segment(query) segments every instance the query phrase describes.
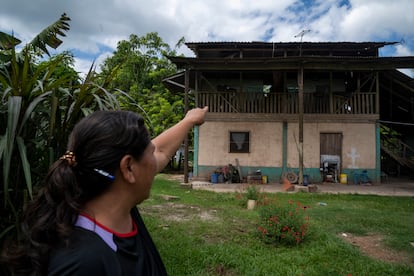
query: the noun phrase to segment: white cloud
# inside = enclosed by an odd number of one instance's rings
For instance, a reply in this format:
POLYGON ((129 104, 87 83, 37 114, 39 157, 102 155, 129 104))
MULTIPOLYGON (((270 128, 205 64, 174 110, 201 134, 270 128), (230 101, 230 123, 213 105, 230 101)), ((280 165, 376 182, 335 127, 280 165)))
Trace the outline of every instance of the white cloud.
POLYGON ((396 49, 396 56, 414 56, 414 50, 412 47, 411 49, 407 47, 403 42, 402 44, 400 44, 395 47, 396 49))
MULTIPOLYGON (((44 28, 57 20, 62 13, 66 12, 71 19, 71 27, 59 50, 75 50, 83 53, 82 59, 76 58, 77 68, 82 71, 89 68, 94 58, 97 63, 108 49, 115 49, 118 41, 128 38, 130 34, 142 36, 150 32, 157 32, 163 40, 173 47, 183 35, 187 41, 195 42, 208 41, 246 41, 265 40, 279 42, 299 41, 294 36, 304 29, 312 30, 303 37, 303 41, 399 41, 404 38, 405 43, 397 46, 393 51, 382 51, 396 55, 414 54, 414 0, 323 0, 307 1, 285 0, 262 0, 258 1, 242 0, 191 0, 155 0, 151 1, 137 0, 108 0, 64 1, 37 0, 35 5, 32 0, 14 0, 3 3, 0 12, 0 30, 10 33, 13 29, 16 36, 27 43, 44 28), (89 62, 85 59, 85 55, 91 55, 89 62)), ((186 49, 181 49, 186 55, 191 53, 186 49)))
POLYGON ((78 58, 75 57, 74 60, 75 60, 74 64, 75 70, 79 73, 81 78, 84 78, 89 70, 91 68, 92 64, 91 60, 78 58))

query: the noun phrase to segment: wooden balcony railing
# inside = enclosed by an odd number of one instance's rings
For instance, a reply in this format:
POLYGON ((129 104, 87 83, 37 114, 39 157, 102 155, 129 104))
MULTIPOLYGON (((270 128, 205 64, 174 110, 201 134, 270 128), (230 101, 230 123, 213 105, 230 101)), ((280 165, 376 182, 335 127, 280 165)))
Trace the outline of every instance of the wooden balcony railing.
MULTIPOLYGON (((209 112, 242 113, 281 113, 294 114, 299 112, 298 103, 298 93, 256 93, 250 92, 246 93, 226 92, 213 92, 199 91, 196 97, 198 106, 202 106, 209 105, 209 112)), ((376 93, 363 93, 355 93, 350 97, 346 97, 334 94, 322 96, 319 96, 314 93, 304 93, 304 113, 325 114, 378 114, 378 108, 376 100, 376 93)))

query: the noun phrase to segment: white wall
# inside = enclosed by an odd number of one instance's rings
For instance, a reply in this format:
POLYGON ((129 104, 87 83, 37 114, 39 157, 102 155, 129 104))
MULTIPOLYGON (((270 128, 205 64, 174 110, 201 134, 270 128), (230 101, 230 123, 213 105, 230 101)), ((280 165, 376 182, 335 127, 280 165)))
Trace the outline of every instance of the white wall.
POLYGON ((235 165, 235 158, 238 158, 240 166, 253 166, 278 167, 282 167, 282 123, 270 122, 263 123, 249 122, 206 122, 199 128, 199 157, 198 164, 209 166, 222 166, 230 163, 235 165), (250 131, 250 153, 229 153, 229 131, 250 131))
MULTIPOLYGON (((238 158, 240 166, 245 166, 282 167, 283 125, 281 122, 206 122, 200 127, 199 138, 199 153, 198 165, 203 166, 222 166, 230 163, 235 164, 235 158, 238 158), (250 131, 250 153, 229 153, 229 131, 250 131)), ((320 164, 320 133, 343 133, 342 158, 342 169, 362 168, 366 169, 375 168, 376 162, 376 157, 375 124, 315 123, 304 123, 304 168, 319 168, 320 164)), ((289 167, 298 167, 298 149, 299 135, 297 123, 288 123, 288 137, 287 162, 289 167)))

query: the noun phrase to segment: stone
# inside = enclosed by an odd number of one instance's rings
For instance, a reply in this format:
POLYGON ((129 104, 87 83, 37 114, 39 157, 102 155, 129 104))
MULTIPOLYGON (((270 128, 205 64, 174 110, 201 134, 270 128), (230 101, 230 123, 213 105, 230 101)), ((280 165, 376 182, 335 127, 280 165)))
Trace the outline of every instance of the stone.
POLYGON ((163 199, 167 201, 169 201, 178 200, 179 198, 178 196, 174 196, 170 195, 160 194, 159 196, 163 199))

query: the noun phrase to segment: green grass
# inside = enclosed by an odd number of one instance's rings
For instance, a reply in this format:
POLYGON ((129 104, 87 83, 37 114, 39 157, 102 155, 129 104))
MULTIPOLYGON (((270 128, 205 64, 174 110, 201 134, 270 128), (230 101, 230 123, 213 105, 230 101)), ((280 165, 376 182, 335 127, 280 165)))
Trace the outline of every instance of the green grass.
POLYGON ((298 201, 310 207, 307 211, 311 219, 309 234, 303 243, 294 247, 277 246, 263 243, 256 234, 256 222, 258 218, 258 212, 249 210, 242 206, 234 193, 219 193, 183 188, 176 182, 165 180, 159 175, 153 185, 151 197, 139 206, 140 210, 164 261, 169 275, 349 275, 414 275, 414 247, 409 243, 414 241, 414 218, 413 213, 414 197, 395 197, 356 195, 338 195, 306 193, 279 193, 265 195, 281 204, 287 204, 288 200, 298 201), (383 235, 385 246, 403 253, 409 257, 409 264, 389 263, 374 259, 361 253, 355 246, 345 241, 340 237, 341 233, 350 233, 354 235, 365 235, 372 233, 383 235), (165 194, 179 196, 178 200, 168 202, 158 195, 165 194), (321 206, 318 202, 324 202, 327 206, 321 206))

